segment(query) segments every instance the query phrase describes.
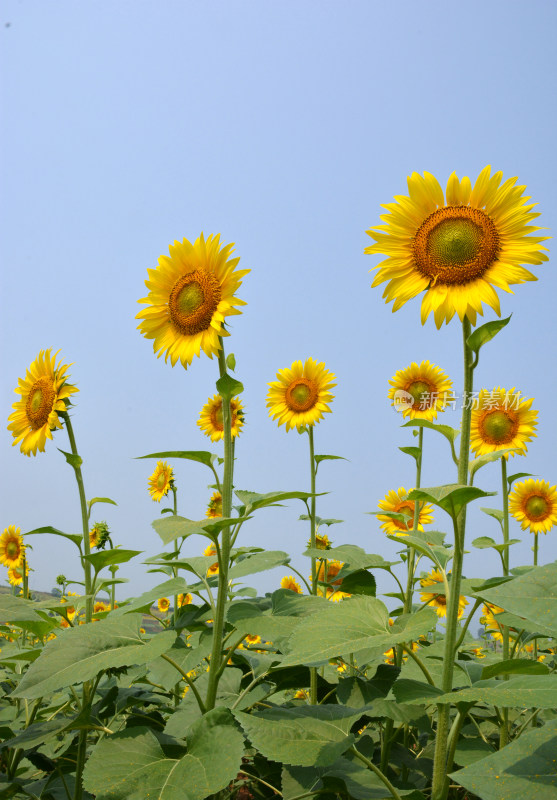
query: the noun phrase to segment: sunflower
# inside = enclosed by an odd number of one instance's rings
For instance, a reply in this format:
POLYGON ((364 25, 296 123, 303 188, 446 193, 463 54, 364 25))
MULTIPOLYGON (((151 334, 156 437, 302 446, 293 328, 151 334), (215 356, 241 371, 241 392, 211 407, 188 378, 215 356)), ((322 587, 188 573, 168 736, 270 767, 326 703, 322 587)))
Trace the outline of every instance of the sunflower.
POLYGON ((413 361, 409 367, 398 371, 390 381, 391 386, 388 396, 397 411, 402 411, 403 417, 409 417, 413 419, 422 419, 430 421, 436 419, 438 412, 443 411, 452 399, 452 382, 444 372, 437 366, 432 365, 429 361, 422 361, 419 365, 413 361))
MULTIPOLYGON (((447 607, 447 600, 444 587, 438 587, 443 594, 423 592, 420 596, 421 601, 426 604, 431 605, 435 608, 436 612, 439 617, 446 617, 447 607)), ((443 583, 443 575, 439 570, 433 569, 426 577, 420 580, 420 584, 423 588, 443 583)), ((468 604, 468 600, 463 596, 459 596, 458 620, 462 617, 465 608, 468 604)))
POLYGON ((106 522, 95 522, 92 528, 89 532, 89 538, 90 548, 103 549, 110 536, 110 532, 106 522))
POLYGON ((332 411, 327 404, 334 398, 330 391, 335 385, 335 375, 327 370, 323 362, 319 363, 309 357, 303 365, 301 361, 294 362, 291 367, 279 371, 276 376, 279 380, 269 383, 269 390, 266 404, 269 409, 269 416, 278 420, 278 426, 286 422, 286 430, 296 427, 299 431, 305 425, 312 426, 323 418, 323 413, 332 411))
MULTIPOLYGON (((327 550, 331 549, 332 545, 331 541, 326 534, 315 533, 315 545, 316 549, 327 550)), ((311 539, 306 546, 311 547, 311 539)))
POLYGON ((513 490, 509 495, 509 511, 521 524, 522 531, 528 529, 536 535, 541 532, 545 534, 557 523, 557 486, 550 486, 548 481, 529 479, 515 485, 513 490))
POLYGON ((164 461, 158 461, 155 470, 148 480, 149 486, 148 490, 153 500, 158 502, 167 495, 174 485, 173 468, 164 461))
POLYGON ((213 518, 218 518, 222 517, 222 497, 221 493, 217 491, 218 492, 214 492, 210 499, 207 509, 205 513, 206 517, 213 518))
POLYGON ((471 425, 471 441, 470 445, 476 456, 487 454, 500 450, 506 450, 505 457, 516 454, 523 455, 527 452, 526 443, 531 441, 536 434, 538 412, 531 409, 533 399, 526 400, 522 398, 521 393, 513 388, 508 391, 498 386, 491 391, 481 390, 472 408, 471 425))
MULTIPOLYGON (((409 519, 406 524, 389 516, 377 514, 377 519, 382 522, 381 528, 387 533, 393 535, 407 535, 413 528, 415 501, 407 499, 409 492, 406 491, 404 487, 399 487, 398 491, 391 490, 386 494, 384 500, 378 502, 378 508, 391 513, 402 514, 409 519)), ((420 509, 418 521, 418 530, 423 531, 424 524, 429 524, 433 521, 432 510, 432 505, 428 504, 424 504, 420 509)))
POLYGON ((489 603, 485 603, 482 607, 483 614, 480 618, 480 623, 486 627, 486 631, 490 634, 492 638, 502 642, 503 639, 501 624, 496 621, 496 616, 504 611, 504 609, 493 604, 489 603))
MULTIPOLYGON (((204 552, 204 556, 208 557, 217 555, 217 550, 215 544, 212 543, 205 548, 204 552)), ((219 574, 219 565, 218 560, 208 568, 207 572, 207 576, 211 576, 219 574)))
POLYGON ((165 613, 169 610, 170 606, 170 602, 168 598, 164 597, 163 598, 159 598, 157 601, 157 607, 158 609, 161 613, 165 613))
POLYGON ((188 593, 188 594, 181 593, 183 594, 178 594, 177 599, 178 608, 192 603, 192 595, 188 593))
POLYGON ((13 404, 14 411, 9 417, 9 428, 14 438, 13 446, 20 442, 20 451, 26 455, 36 455, 37 449, 43 453, 47 438, 52 439, 52 431, 63 427, 57 412, 66 412, 70 396, 78 391, 76 387, 67 383, 67 371, 71 365, 55 364, 59 350, 51 357, 51 349, 40 352, 27 371, 24 379, 20 378, 14 391, 21 395, 21 399, 13 404))
POLYGON ((110 608, 109 604, 106 603, 102 601, 96 601, 93 608, 93 613, 96 614, 108 611, 110 608))
POLYGON ((350 597, 349 593, 344 592, 339 588, 333 588, 342 586, 342 579, 334 580, 344 565, 343 562, 336 560, 328 560, 320 563, 316 579, 320 582, 329 584, 320 593, 332 602, 338 602, 346 597, 350 597))
POLYGON ((281 581, 281 588, 288 589, 302 595, 302 590, 300 584, 291 576, 284 576, 281 581))
POLYGON ((13 525, 9 525, 0 536, 0 563, 7 567, 19 567, 21 564, 25 555, 25 547, 20 528, 13 525))
POLYGON ((252 634, 247 634, 245 638, 245 640, 249 645, 253 645, 258 644, 262 642, 261 636, 260 635, 252 634))
MULTIPOLYGON (((222 397, 218 394, 211 397, 203 407, 197 424, 205 434, 210 437, 212 442, 223 440, 224 434, 222 407, 222 397)), ((244 424, 244 409, 242 403, 236 396, 230 399, 231 421, 231 430, 232 438, 238 436, 244 424)))
POLYGON ((169 357, 173 367, 179 359, 185 368, 203 351, 211 358, 221 350, 219 338, 229 335, 224 326, 225 317, 242 313, 237 307, 246 304, 234 295, 249 270, 235 270, 240 258, 229 258, 233 250, 233 244, 220 247, 220 235, 209 235, 207 239, 202 235, 192 244, 186 238, 181 243, 176 241, 169 248, 170 256, 160 256, 157 269, 148 269, 149 279, 144 282, 150 293, 138 302, 148 306, 135 317, 142 320, 138 328, 146 338, 154 340, 153 348, 158 357, 164 353, 166 362, 169 357))
POLYGON ((386 255, 387 259, 374 267, 378 272, 371 286, 389 281, 383 294, 387 302, 394 300, 393 311, 397 310, 410 299, 425 291, 421 311, 422 325, 432 311, 438 328, 457 313, 462 321, 466 316, 474 326, 477 313, 483 314, 482 303, 489 305, 500 315, 499 300, 494 286, 512 294, 510 285, 538 279, 520 264, 539 264, 548 259, 540 243, 549 237, 534 235, 541 229, 530 224, 539 214, 532 211, 536 204, 526 204, 530 198, 523 196, 524 186, 515 186, 517 178, 510 178, 501 185, 502 173, 498 172, 491 176, 491 166, 486 166, 479 175, 473 188, 468 177, 459 180, 455 173, 449 177, 445 194, 434 176, 426 172, 423 177, 414 172, 408 179, 409 196, 396 196, 395 201, 384 206, 388 213, 380 217, 384 224, 366 231, 376 243, 366 248, 365 253, 386 255))
MULTIPOLYGON (((23 580, 23 562, 17 566, 10 567, 8 570, 8 580, 10 585, 14 586, 22 584, 23 580)), ((25 561, 25 575, 28 576, 29 574, 29 567, 27 561, 25 561)))

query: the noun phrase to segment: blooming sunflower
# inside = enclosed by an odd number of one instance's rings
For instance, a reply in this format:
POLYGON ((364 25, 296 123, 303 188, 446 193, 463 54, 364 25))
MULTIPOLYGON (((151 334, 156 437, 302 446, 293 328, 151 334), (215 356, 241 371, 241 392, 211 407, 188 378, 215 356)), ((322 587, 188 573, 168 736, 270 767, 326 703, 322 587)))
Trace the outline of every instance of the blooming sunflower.
POLYGON ((302 590, 300 584, 291 576, 284 576, 281 581, 281 588, 288 589, 302 595, 302 590))
POLYGON ((169 248, 170 256, 160 256, 157 269, 148 269, 149 279, 144 282, 150 293, 138 302, 148 306, 135 317, 143 320, 138 328, 145 337, 154 340, 153 348, 158 357, 164 353, 166 362, 169 358, 173 367, 179 359, 185 368, 203 351, 211 358, 222 349, 218 338, 229 335, 224 326, 226 316, 241 314, 237 307, 246 303, 234 296, 244 277, 251 270, 235 270, 240 258, 230 258, 234 245, 220 246, 220 235, 209 235, 206 240, 202 234, 192 245, 186 238, 181 243, 176 241, 169 248))
MULTIPOLYGON (((224 436, 224 431, 222 409, 222 397, 218 394, 208 399, 208 401, 203 407, 197 424, 206 435, 210 437, 213 442, 222 440, 224 436)), ((232 438, 238 436, 244 424, 244 409, 242 403, 236 396, 230 399, 231 419, 231 430, 232 438)))
POLYGON ((504 609, 493 604, 489 603, 485 603, 482 607, 483 614, 480 618, 480 623, 486 627, 486 631, 495 639, 501 642, 503 638, 501 625, 496 621, 496 616, 504 611, 504 609))
MULTIPOLYGON (((326 534, 315 533, 315 545, 316 549, 327 550, 331 549, 332 545, 331 541, 326 534)), ((311 545, 311 539, 308 543, 308 547, 312 546, 311 545)))
POLYGON ((210 518, 217 518, 222 517, 222 497, 221 493, 217 491, 218 492, 214 492, 210 499, 206 512, 206 516, 210 518))
POLYGON ((13 525, 9 525, 0 536, 0 563, 7 567, 19 567, 21 564, 25 555, 25 547, 20 528, 13 525))
POLYGON ((452 382, 444 372, 437 366, 432 365, 429 361, 422 361, 419 365, 413 361, 409 367, 398 371, 390 381, 391 386, 388 396, 397 411, 402 411, 403 416, 413 419, 422 419, 430 421, 436 419, 438 412, 444 411, 447 405, 452 399, 452 382))
POLYGON ((317 581, 328 584, 322 593, 329 600, 333 602, 338 602, 344 598, 351 595, 336 587, 341 587, 342 583, 342 579, 334 580, 344 565, 343 562, 336 560, 327 560, 325 563, 321 562, 318 570, 317 581))
POLYGON ((278 425, 285 423, 287 431, 295 427, 299 430, 305 425, 313 425, 322 419, 324 412, 332 411, 327 404, 334 398, 330 391, 335 385, 335 375, 327 370, 323 362, 319 363, 309 357, 303 365, 301 361, 294 362, 290 368, 286 368, 277 372, 277 381, 269 383, 269 390, 266 404, 269 409, 269 417, 278 420, 278 425))
MULTIPOLYGON (((420 598, 423 603, 431 605, 435 608, 436 612, 439 617, 446 617, 447 609, 447 599, 445 595, 445 591, 444 586, 440 586, 438 591, 442 591, 442 594, 425 592, 420 594, 420 598)), ((423 588, 443 583, 443 577, 441 572, 434 568, 426 577, 420 580, 420 584, 423 588)), ((458 620, 462 617, 465 608, 468 604, 468 600, 463 596, 459 596, 458 620)))
MULTIPOLYGON (((204 553, 204 557, 213 556, 217 555, 217 550, 215 544, 212 543, 205 548, 204 553)), ((218 560, 208 568, 207 575, 210 576, 217 575, 219 572, 219 565, 218 560)))
POLYGON ((181 593, 183 594, 178 594, 177 599, 178 607, 181 607, 192 603, 192 595, 188 593, 187 594, 181 593))
POLYGON ((173 468, 164 461, 158 461, 155 469, 148 481, 149 485, 148 490, 153 500, 158 502, 167 495, 174 485, 173 468))
MULTIPOLYGON (((385 496, 384 500, 378 502, 378 507, 383 510, 392 513, 402 514, 409 517, 406 524, 389 516, 377 514, 377 519, 383 523, 381 527, 386 533, 394 535, 407 535, 413 528, 415 501, 407 499, 409 492, 406 491, 404 487, 399 487, 398 491, 390 490, 385 496)), ((423 531, 424 524, 429 524, 433 521, 432 510, 432 505, 428 504, 424 504, 420 509, 418 521, 418 530, 423 531)))
POLYGON ((110 609, 110 605, 102 601, 96 601, 93 608, 93 613, 96 614, 104 612, 109 610, 110 609))
POLYGON ((59 351, 51 356, 51 349, 40 352, 27 371, 24 379, 20 378, 14 391, 21 395, 21 399, 13 404, 13 412, 7 420, 11 423, 7 426, 14 438, 13 446, 20 442, 20 451, 28 456, 44 451, 47 438, 52 439, 52 431, 63 427, 57 412, 64 412, 69 404, 69 397, 79 390, 67 382, 67 371, 71 365, 55 364, 59 351))
POLYGON ((548 259, 541 243, 549 237, 534 235, 541 229, 530 224, 539 214, 532 211, 536 204, 526 204, 530 198, 523 196, 524 186, 515 186, 517 178, 511 178, 501 184, 502 172, 491 175, 491 166, 486 166, 479 175, 473 187, 468 176, 460 180, 453 171, 449 178, 445 194, 434 176, 426 172, 423 177, 415 172, 408 179, 409 196, 395 196, 395 202, 382 206, 389 212, 381 217, 383 224, 366 231, 376 243, 366 248, 365 253, 386 255, 387 259, 374 267, 378 272, 371 286, 389 281, 383 294, 387 302, 394 300, 393 311, 397 310, 410 299, 425 291, 421 309, 422 325, 432 311, 438 328, 457 313, 462 321, 466 316, 474 326, 477 313, 483 314, 482 303, 489 305, 500 315, 499 299, 494 287, 512 293, 510 285, 538 279, 521 264, 539 264, 548 259))
MULTIPOLYGON (((10 567, 8 570, 8 580, 10 585, 14 586, 22 584, 23 580, 23 562, 17 566, 10 567)), ((27 561, 25 561, 25 575, 28 576, 29 574, 29 567, 27 561)))
POLYGON ((170 602, 168 598, 164 597, 163 598, 159 598, 157 601, 157 607, 158 609, 161 613, 165 613, 169 610, 170 606, 170 602))
POLYGON ((509 495, 509 511, 521 524, 522 531, 529 528, 530 532, 537 534, 541 532, 545 534, 557 523, 557 486, 550 486, 548 482, 541 480, 528 479, 515 485, 513 490, 509 495))
POLYGON ((531 441, 536 434, 538 412, 531 409, 533 399, 526 400, 522 398, 521 393, 513 388, 509 390, 498 387, 491 391, 481 390, 477 400, 472 409, 471 422, 471 436, 470 445, 476 456, 482 455, 501 450, 506 450, 505 457, 517 454, 524 455, 527 450, 526 443, 531 441))

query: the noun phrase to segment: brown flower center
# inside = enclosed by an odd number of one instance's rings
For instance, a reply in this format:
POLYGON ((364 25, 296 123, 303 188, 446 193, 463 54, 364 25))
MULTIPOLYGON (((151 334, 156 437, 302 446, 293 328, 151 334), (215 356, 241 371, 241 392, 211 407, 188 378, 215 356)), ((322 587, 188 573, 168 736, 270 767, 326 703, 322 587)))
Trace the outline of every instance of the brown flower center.
POLYGON ((297 412, 303 412, 312 408, 316 403, 318 396, 318 390, 314 381, 303 377, 294 380, 287 389, 285 395, 285 401, 291 410, 297 412))
POLYGON ((514 438, 518 430, 519 425, 518 420, 512 412, 508 410, 497 409, 485 412, 480 420, 479 427, 483 441, 492 445, 505 445, 510 443, 514 438))
POLYGON ((18 558, 20 555, 20 547, 18 542, 14 540, 10 540, 6 546, 6 553, 9 558, 12 559, 18 558))
POLYGON ((223 420, 222 403, 222 398, 219 404, 212 407, 210 415, 211 422, 215 430, 223 432, 224 428, 223 420))
POLYGON ((418 230, 413 241, 413 254, 417 269, 425 277, 431 279, 433 286, 437 283, 447 285, 468 283, 481 276, 495 261, 498 255, 500 245, 498 232, 492 220, 482 210, 463 206, 448 206, 436 210, 426 218, 418 230))
POLYGON ((36 430, 48 423, 49 416, 52 411, 56 399, 56 395, 51 378, 45 376, 38 379, 33 385, 29 393, 26 405, 26 415, 32 429, 36 430))
POLYGON ((167 482, 167 477, 165 473, 166 472, 160 472, 157 479, 156 483, 157 489, 162 490, 165 486, 167 482))
POLYGON ((180 277, 174 285, 170 293, 168 305, 170 317, 174 325, 182 334, 191 336, 208 329, 221 298, 221 287, 215 275, 201 270, 195 270, 180 277))
POLYGON ((430 408, 433 403, 432 394, 433 388, 427 381, 419 379, 411 382, 406 388, 407 392, 412 395, 414 401, 411 407, 415 410, 422 408, 430 408))
POLYGON ((543 520, 549 516, 550 512, 550 506, 546 498, 540 495, 531 495, 526 501, 524 505, 524 509, 530 520, 539 521, 543 520))

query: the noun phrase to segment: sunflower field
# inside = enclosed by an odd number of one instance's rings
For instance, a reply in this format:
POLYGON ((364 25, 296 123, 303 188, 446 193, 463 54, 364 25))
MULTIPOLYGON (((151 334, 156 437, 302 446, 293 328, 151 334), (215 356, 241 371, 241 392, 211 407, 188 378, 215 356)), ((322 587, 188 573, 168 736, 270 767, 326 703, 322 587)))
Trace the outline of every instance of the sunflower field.
POLYGON ((332 413, 337 378, 325 363, 310 357, 279 368, 268 386, 267 406, 270 419, 307 442, 307 483, 303 490, 274 491, 250 492, 235 483, 236 448, 244 427, 243 386, 237 374, 229 318, 245 312, 240 289, 249 272, 217 234, 174 242, 148 274, 138 327, 157 355, 195 381, 195 358, 207 356, 218 366, 215 385, 196 423, 212 444, 222 443, 223 458, 208 450, 172 450, 143 454, 150 476, 146 487, 160 512, 152 524, 162 551, 143 562, 160 582, 139 596, 125 598, 119 576, 140 552, 114 544, 109 526, 95 517, 113 498, 89 495, 79 448, 79 393, 60 351, 41 350, 18 382, 8 428, 23 455, 54 459, 54 440, 75 478, 81 513, 74 533, 48 525, 22 532, 15 519, 7 522, 0 537, 0 562, 7 570, 8 590, 0 594, 2 696, 0 731, 0 797, 57 800, 255 800, 259 798, 342 800, 506 800, 513 798, 557 799, 557 562, 544 563, 540 541, 557 523, 557 487, 517 466, 538 430, 538 411, 518 387, 476 386, 473 373, 494 336, 511 336, 510 316, 502 319, 498 291, 537 278, 529 269, 547 260, 544 235, 524 186, 487 166, 474 181, 450 175, 445 190, 429 172, 408 177, 408 196, 397 196, 370 230, 369 254, 382 256, 372 286, 386 284, 383 295, 394 311, 420 295, 422 323, 461 325, 463 396, 457 398, 450 376, 426 359, 395 371, 386 393, 412 443, 403 447, 413 488, 390 489, 373 513, 385 536, 397 545, 397 561, 354 544, 334 545, 334 519, 319 517, 321 469, 342 456, 315 453, 314 428, 332 413), (285 551, 245 545, 244 528, 266 508, 295 503, 307 528, 306 570, 298 571, 285 551), (57 577, 57 594, 38 594, 30 545, 36 535, 59 537, 78 552, 82 574, 57 577), (207 473, 212 493, 203 520, 181 516, 174 469, 184 459, 207 473), (421 462, 430 437, 446 445, 446 485, 431 486, 421 462), (501 565, 497 575, 474 578, 466 564, 471 550, 495 550, 501 565), (512 561, 511 516, 532 539, 533 563, 519 566, 512 561), (250 577, 277 567, 284 569, 282 581, 261 594, 249 585, 250 577), (477 536, 467 523, 468 505, 481 508, 492 535, 477 536), (482 468, 494 462, 500 470, 499 491, 481 487, 482 468), (377 597, 377 574, 391 577, 396 591, 377 597), (460 429, 443 424, 443 413, 459 403, 460 429), (196 556, 187 556, 185 544, 195 535, 204 541, 196 556), (487 306, 498 318, 478 324, 487 306))

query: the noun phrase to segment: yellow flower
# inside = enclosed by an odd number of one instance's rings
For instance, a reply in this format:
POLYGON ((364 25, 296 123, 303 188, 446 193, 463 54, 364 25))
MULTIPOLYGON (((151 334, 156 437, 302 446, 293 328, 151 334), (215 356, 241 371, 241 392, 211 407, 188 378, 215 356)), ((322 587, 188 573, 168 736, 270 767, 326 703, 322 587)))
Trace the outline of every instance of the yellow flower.
MULTIPOLYGON (((13 566, 8 569, 8 580, 10 585, 14 586, 19 585, 23 583, 23 564, 19 564, 18 566, 13 566)), ((27 561, 25 563, 25 575, 28 576, 29 574, 29 567, 27 561)))
MULTIPOLYGON (((382 522, 381 528, 388 534, 406 536, 409 532, 413 530, 413 521, 414 517, 415 501, 407 499, 409 492, 406 491, 404 487, 399 487, 398 491, 391 490, 386 494, 384 500, 378 502, 378 507, 383 510, 392 513, 402 514, 409 519, 406 524, 403 522, 382 514, 377 514, 377 519, 382 522)), ((418 530, 423 531, 424 524, 429 524, 433 521, 432 510, 432 505, 428 504, 424 504, 420 509, 418 521, 418 530)))
POLYGON ((158 610, 162 613, 165 613, 169 610, 170 606, 170 602, 168 598, 164 597, 157 600, 157 606, 158 610))
POLYGON ((327 560, 325 563, 321 562, 317 574, 317 580, 322 583, 330 584, 319 592, 332 602, 338 602, 346 597, 350 597, 349 593, 344 592, 339 588, 333 588, 342 586, 342 579, 334 580, 344 565, 343 562, 336 560, 327 560))
POLYGON ((502 642, 503 637, 500 624, 496 621, 496 616, 504 611, 504 609, 493 604, 485 603, 482 608, 483 612, 483 616, 480 619, 480 623, 486 627, 486 631, 495 639, 502 642))
POLYGON ((307 691, 302 689, 300 689, 296 691, 294 695, 294 699, 306 700, 310 697, 307 691))
POLYGON ((149 280, 144 282, 150 293, 138 302, 148 306, 136 316, 144 321, 137 327, 145 337, 154 340, 153 348, 158 357, 164 353, 166 362, 169 357, 173 367, 179 359, 185 368, 203 351, 211 358, 222 349, 218 338, 229 335, 224 326, 226 317, 242 313, 237 307, 245 305, 244 301, 234 296, 244 277, 251 270, 235 270, 240 258, 229 258, 233 250, 233 244, 220 247, 220 235, 209 235, 207 239, 202 235, 192 244, 186 238, 181 243, 176 241, 169 248, 170 256, 160 256, 157 269, 148 269, 149 280))
POLYGON ((334 374, 326 370, 324 362, 319 363, 309 357, 303 365, 301 361, 294 362, 290 368, 286 368, 277 372, 278 381, 272 382, 268 384, 270 388, 267 397, 267 405, 270 417, 278 420, 278 425, 285 423, 287 431, 295 427, 299 430, 305 425, 313 425, 322 419, 324 413, 332 411, 327 404, 335 397, 330 393, 330 389, 336 386, 334 374))
POLYGON ((508 391, 498 386, 491 391, 481 390, 472 408, 471 423, 471 450, 478 456, 501 450, 506 450, 505 457, 516 454, 523 455, 527 452, 526 443, 536 436, 537 418, 538 412, 531 409, 533 399, 526 400, 513 388, 508 391))
POLYGON ((222 517, 222 497, 221 493, 217 491, 218 492, 214 492, 210 499, 206 512, 206 516, 210 518, 218 518, 222 517))
MULTIPOLYGON (((326 534, 315 533, 315 548, 323 550, 327 550, 331 549, 332 543, 326 534)), ((308 547, 312 546, 311 545, 311 539, 308 543, 308 547)))
POLYGON ((509 285, 535 280, 535 276, 520 264, 539 264, 547 259, 541 242, 549 237, 536 235, 540 228, 530 224, 539 214, 532 211, 536 204, 526 204, 530 198, 523 196, 524 186, 515 186, 517 178, 512 178, 501 184, 502 172, 491 175, 491 166, 486 166, 479 175, 473 188, 468 177, 459 180, 455 173, 449 177, 445 194, 434 176, 426 172, 423 177, 414 172, 408 179, 409 196, 397 196, 394 203, 384 205, 388 213, 380 218, 384 224, 366 231, 375 242, 365 253, 386 255, 387 259, 374 267, 378 272, 371 286, 389 281, 383 294, 387 302, 394 300, 393 311, 397 310, 410 299, 425 291, 421 309, 422 325, 432 311, 437 327, 450 321, 456 312, 462 321, 466 316, 475 326, 477 313, 483 314, 482 303, 489 305, 500 315, 499 299, 494 287, 513 293, 509 285))
MULTIPOLYGON (((197 424, 205 434, 210 437, 212 442, 223 440, 224 434, 222 407, 222 397, 218 394, 208 399, 208 401, 203 407, 197 424)), ((231 421, 231 430, 232 438, 238 436, 244 424, 244 408, 241 402, 236 396, 230 399, 231 421)))
POLYGON ((20 442, 20 451, 26 455, 36 454, 38 450, 43 453, 47 438, 52 439, 52 431, 63 427, 57 412, 64 412, 69 404, 69 397, 79 390, 67 382, 67 371, 71 365, 55 364, 59 350, 51 357, 51 349, 40 352, 27 371, 24 379, 20 378, 14 391, 21 395, 21 399, 13 404, 14 412, 10 415, 8 428, 14 437, 13 446, 20 442))
POLYGON ((13 525, 9 525, 0 536, 0 563, 7 567, 19 567, 21 564, 25 555, 25 547, 20 528, 13 525))
MULTIPOLYGON (((431 605, 435 608, 436 612, 439 617, 445 617, 447 609, 447 600, 444 587, 438 587, 442 594, 423 592, 420 596, 422 602, 431 605)), ((421 588, 443 583, 443 575, 439 570, 433 569, 426 577, 420 580, 421 588)), ((468 604, 468 600, 463 596, 459 596, 459 601, 458 620, 462 617, 465 608, 468 604)))
POLYGON ((158 502, 167 495, 174 485, 173 468, 164 461, 158 461, 155 469, 148 482, 149 486, 148 490, 153 500, 158 502))
MULTIPOLYGON (((213 556, 217 555, 217 550, 215 544, 212 543, 205 548, 204 552, 204 556, 213 556)), ((209 567, 207 572, 207 576, 211 576, 215 575, 219 573, 219 565, 217 561, 209 567)))
POLYGON ((302 594, 302 590, 300 584, 291 576, 284 576, 281 581, 281 588, 288 589, 297 593, 302 594))
POLYGON ((96 601, 93 608, 93 613, 96 614, 104 612, 109 610, 110 609, 110 605, 102 601, 96 601))
POLYGON ((436 419, 438 412, 443 411, 452 398, 452 382, 444 372, 437 366, 432 365, 429 361, 422 361, 419 365, 415 362, 403 370, 399 370, 389 382, 391 386, 388 396, 396 410, 402 412, 403 417, 413 419, 424 419, 430 421, 436 419))
POLYGON ((513 491, 509 494, 509 511, 520 523, 523 530, 529 529, 531 533, 537 534, 541 532, 545 534, 557 523, 557 486, 550 486, 548 482, 541 480, 528 479, 528 480, 515 484, 513 491))
POLYGON ((481 659, 486 657, 486 654, 483 647, 476 647, 471 649, 472 654, 474 654, 477 658, 481 659))
POLYGON ((261 643, 262 640, 260 635, 251 634, 247 634, 245 638, 245 640, 248 644, 252 645, 261 643))
POLYGON ((181 607, 192 603, 192 595, 188 593, 184 594, 182 593, 177 596, 178 607, 181 607))
POLYGON ((101 549, 109 538, 110 532, 106 523, 107 522, 95 522, 94 526, 89 532, 89 536, 90 548, 96 547, 97 549, 101 549))

